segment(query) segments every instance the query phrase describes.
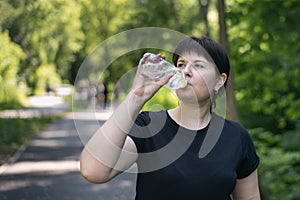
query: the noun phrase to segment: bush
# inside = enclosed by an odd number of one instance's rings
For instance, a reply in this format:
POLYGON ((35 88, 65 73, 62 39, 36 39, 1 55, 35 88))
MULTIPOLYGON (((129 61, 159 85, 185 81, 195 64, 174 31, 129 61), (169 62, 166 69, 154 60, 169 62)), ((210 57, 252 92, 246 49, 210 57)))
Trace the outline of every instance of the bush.
POLYGON ((300 151, 300 147, 299 143, 300 141, 300 123, 298 122, 295 129, 287 132, 283 134, 281 142, 283 149, 293 151, 300 151))
POLYGON ((259 177, 263 200, 294 200, 299 199, 300 193, 299 189, 300 187, 300 151, 287 151, 280 147, 281 135, 275 135, 270 132, 265 131, 261 128, 257 128, 249 131, 252 136, 257 149, 257 152, 260 157, 261 162, 259 168, 259 177))
POLYGON ((15 108, 19 108, 22 104, 25 97, 25 93, 24 88, 21 88, 22 83, 17 78, 17 74, 19 70, 20 66, 19 66, 21 59, 23 59, 25 55, 21 49, 18 45, 11 42, 7 32, 1 33, 0 29, 0 45, 1 43, 0 50, 0 109, 15 108))
POLYGON ((34 78, 35 82, 34 93, 36 95, 42 95, 46 93, 47 92, 45 87, 47 83, 50 84, 50 90, 53 91, 55 90, 55 85, 57 85, 61 83, 61 80, 59 76, 56 71, 55 66, 50 64, 44 64, 40 66, 39 66, 35 72, 34 73, 34 78))

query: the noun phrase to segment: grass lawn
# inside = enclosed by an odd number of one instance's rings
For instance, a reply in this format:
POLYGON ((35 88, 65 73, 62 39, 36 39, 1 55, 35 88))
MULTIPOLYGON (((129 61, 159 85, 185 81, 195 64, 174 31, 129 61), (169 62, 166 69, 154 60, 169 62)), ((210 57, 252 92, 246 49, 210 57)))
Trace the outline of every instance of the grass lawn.
POLYGON ((53 122, 59 118, 58 116, 46 116, 46 117, 27 119, 12 118, 6 119, 0 118, 0 165, 4 164, 20 147, 23 144, 30 139, 36 136, 38 132, 45 128, 45 126, 52 122, 53 122))

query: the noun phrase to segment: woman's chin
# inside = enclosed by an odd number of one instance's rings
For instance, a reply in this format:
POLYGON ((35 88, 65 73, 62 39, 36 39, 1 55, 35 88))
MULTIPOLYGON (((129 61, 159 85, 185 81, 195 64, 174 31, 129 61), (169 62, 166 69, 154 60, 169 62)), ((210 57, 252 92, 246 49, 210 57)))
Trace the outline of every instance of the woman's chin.
POLYGON ((179 99, 183 101, 192 101, 190 100, 195 99, 196 101, 197 97, 197 96, 193 89, 189 86, 187 86, 187 87, 176 90, 176 94, 179 99))

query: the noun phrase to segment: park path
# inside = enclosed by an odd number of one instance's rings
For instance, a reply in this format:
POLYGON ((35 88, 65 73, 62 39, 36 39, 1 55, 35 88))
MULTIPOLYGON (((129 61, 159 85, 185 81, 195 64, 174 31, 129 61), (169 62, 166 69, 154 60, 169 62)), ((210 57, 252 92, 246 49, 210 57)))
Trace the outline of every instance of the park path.
POLYGON ((81 112, 74 115, 73 113, 66 113, 64 117, 50 125, 34 139, 30 141, 19 150, 8 163, 0 167, 0 200, 95 200, 127 200, 134 199, 135 181, 136 177, 134 173, 123 173, 110 182, 103 184, 95 184, 87 182, 80 174, 79 169, 79 157, 85 141, 92 135, 96 128, 104 122, 112 112, 108 110, 100 112, 81 112), (80 130, 80 128, 86 131, 80 130))

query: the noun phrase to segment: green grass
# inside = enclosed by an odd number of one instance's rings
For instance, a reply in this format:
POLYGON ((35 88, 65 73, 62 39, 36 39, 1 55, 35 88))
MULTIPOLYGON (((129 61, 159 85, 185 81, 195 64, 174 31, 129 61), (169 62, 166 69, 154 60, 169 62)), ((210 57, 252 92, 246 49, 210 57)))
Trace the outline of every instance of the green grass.
POLYGON ((11 156, 25 143, 30 139, 36 136, 38 132, 45 128, 46 125, 53 122, 59 118, 58 116, 46 116, 41 118, 25 119, 16 118, 4 119, 0 118, 0 165, 6 162, 9 158, 11 156))

